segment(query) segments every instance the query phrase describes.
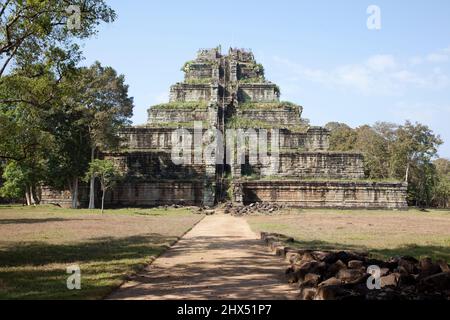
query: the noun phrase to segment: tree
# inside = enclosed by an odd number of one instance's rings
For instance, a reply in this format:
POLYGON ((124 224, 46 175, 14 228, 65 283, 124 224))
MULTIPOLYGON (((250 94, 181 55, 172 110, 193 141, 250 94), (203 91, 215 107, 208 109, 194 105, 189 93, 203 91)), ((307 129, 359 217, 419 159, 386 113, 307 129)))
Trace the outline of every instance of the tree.
POLYGON ((413 124, 408 121, 403 125, 397 125, 383 122, 377 123, 373 126, 362 126, 353 130, 345 124, 337 123, 331 123, 326 126, 331 130, 330 145, 332 151, 351 151, 360 152, 365 155, 365 172, 370 179, 394 179, 408 182, 408 194, 409 202, 418 205, 430 205, 435 198, 433 195, 438 185, 443 199, 446 194, 446 177, 436 171, 436 167, 432 160, 437 159, 437 150, 442 141, 429 127, 418 123, 413 124))
POLYGON ((85 180, 88 181, 98 178, 100 182, 102 193, 102 199, 101 212, 104 213, 104 204, 105 196, 106 192, 114 187, 118 180, 120 180, 122 176, 121 172, 113 162, 109 160, 100 160, 96 159, 90 163, 88 171, 85 180))
MULTIPOLYGON (((116 71, 110 67, 103 67, 98 61, 89 68, 82 68, 79 75, 75 80, 75 85, 77 92, 74 97, 75 110, 80 111, 83 115, 79 122, 86 126, 89 134, 91 153, 91 162, 95 160, 97 151, 101 149, 113 150, 118 147, 120 143, 119 132, 123 126, 130 124, 129 118, 133 115, 133 98, 128 96, 128 85, 125 84, 125 79, 123 75, 118 75, 116 71)), ((95 186, 94 179, 90 180, 90 195, 89 208, 93 209, 95 205, 95 186)))
POLYGON ((330 123, 326 125, 327 129, 331 131, 330 142, 330 149, 334 151, 343 151, 341 152, 353 151, 355 150, 357 135, 355 131, 350 127, 345 124, 339 123, 330 123))
POLYGON ((397 168, 396 173, 398 176, 403 175, 405 181, 409 181, 411 165, 420 162, 430 163, 437 155, 437 149, 443 142, 440 137, 435 135, 427 126, 418 123, 414 124, 408 121, 404 125, 399 127, 396 133, 397 139, 395 143, 394 160, 397 168))
POLYGON ((75 175, 69 185, 73 191, 73 198, 77 199, 78 177, 83 176, 89 160, 85 160, 83 147, 90 144, 82 126, 78 126, 80 111, 71 112, 74 105, 70 103, 78 84, 69 80, 76 71, 76 65, 81 59, 81 53, 77 41, 88 38, 96 33, 98 25, 102 22, 113 22, 116 16, 114 11, 102 0, 41 0, 37 1, 3 0, 0 6, 0 137, 0 161, 15 162, 19 168, 38 163, 42 167, 30 166, 35 171, 34 176, 42 180, 43 169, 50 166, 45 182, 63 189, 62 180, 67 180, 69 174, 75 175), (70 28, 68 22, 79 8, 80 25, 70 28))
POLYGON ((355 130, 357 138, 354 148, 364 154, 365 158, 365 168, 366 176, 371 179, 385 179, 389 178, 389 161, 390 159, 388 146, 384 137, 375 131, 372 127, 366 125, 357 128, 355 130))
POLYGON ((11 64, 22 65, 27 65, 40 62, 51 52, 57 48, 73 56, 80 54, 75 40, 84 39, 94 35, 100 22, 113 22, 116 17, 115 12, 102 0, 41 0, 37 1, 33 0, 28 1, 18 0, 3 0, 0 9, 0 78, 6 72, 11 64), (71 26, 67 22, 73 18, 80 24, 71 26), (79 20, 77 15, 79 9, 79 20))
POLYGON ((434 163, 436 168, 437 176, 437 182, 434 189, 433 194, 433 202, 435 206, 442 208, 448 208, 450 205, 450 160, 446 159, 437 159, 434 163))

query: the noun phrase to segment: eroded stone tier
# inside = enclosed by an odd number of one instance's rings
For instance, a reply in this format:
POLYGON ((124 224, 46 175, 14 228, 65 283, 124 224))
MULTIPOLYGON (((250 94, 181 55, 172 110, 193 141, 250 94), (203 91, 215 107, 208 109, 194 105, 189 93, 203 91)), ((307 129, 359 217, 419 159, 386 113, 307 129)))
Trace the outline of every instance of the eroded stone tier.
POLYGON ((310 208, 345 208, 350 209, 354 208, 377 209, 407 209, 407 204, 406 200, 407 192, 407 185, 400 183, 347 182, 337 181, 326 182, 316 181, 266 181, 244 182, 242 185, 244 203, 265 202, 282 204, 290 206, 310 208))

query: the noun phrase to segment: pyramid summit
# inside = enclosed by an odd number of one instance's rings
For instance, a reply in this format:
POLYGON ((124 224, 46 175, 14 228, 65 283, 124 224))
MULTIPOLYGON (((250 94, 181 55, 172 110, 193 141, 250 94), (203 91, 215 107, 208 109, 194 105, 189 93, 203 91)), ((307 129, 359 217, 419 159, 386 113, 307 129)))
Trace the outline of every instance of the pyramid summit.
MULTIPOLYGON (((267 79, 264 66, 258 63, 251 50, 230 48, 226 55, 218 48, 198 50, 196 57, 183 65, 184 80, 170 87, 170 102, 149 107, 146 125, 125 128, 121 134, 124 141, 121 152, 104 152, 104 158, 112 159, 120 166, 126 178, 122 183, 107 195, 107 204, 117 206, 152 206, 176 204, 213 206, 219 202, 230 201, 239 204, 265 202, 297 207, 332 208, 375 208, 406 209, 407 186, 400 182, 378 182, 367 180, 364 171, 364 156, 359 153, 331 152, 329 142, 330 132, 324 128, 309 125, 309 121, 302 118, 303 107, 297 104, 280 100, 281 92, 278 86, 267 79), (244 164, 233 157, 231 161, 222 154, 224 162, 217 162, 218 155, 203 156, 200 161, 177 163, 173 159, 173 150, 179 141, 173 137, 178 128, 194 138, 200 124, 201 135, 213 131, 223 134, 225 149, 230 149, 230 132, 246 132, 247 149, 243 152, 244 164), (271 146, 277 145, 276 165, 254 156, 249 149, 259 145, 258 138, 264 131, 271 146)), ((189 159, 199 159, 195 149, 199 143, 193 138, 188 141, 189 159)), ((54 195, 48 194, 49 201, 55 202, 54 195)))

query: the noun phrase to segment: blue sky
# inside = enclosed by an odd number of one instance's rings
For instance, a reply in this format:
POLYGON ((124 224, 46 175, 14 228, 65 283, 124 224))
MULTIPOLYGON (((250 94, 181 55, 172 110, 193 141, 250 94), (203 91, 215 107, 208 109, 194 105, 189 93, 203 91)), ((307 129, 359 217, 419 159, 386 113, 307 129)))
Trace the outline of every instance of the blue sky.
POLYGON ((304 106, 304 117, 310 119, 313 125, 323 125, 331 121, 345 122, 353 127, 378 121, 402 123, 406 120, 417 121, 427 124, 447 142, 440 150, 440 156, 450 158, 450 0, 414 1, 347 0, 337 1, 300 1, 228 0, 223 2, 207 0, 177 1, 170 0, 110 0, 110 4, 119 15, 115 24, 102 26, 98 35, 84 44, 85 64, 90 64, 97 60, 114 68, 125 75, 131 94, 135 99, 134 124, 141 124, 147 121, 147 110, 151 105, 168 100, 169 86, 184 77, 180 69, 184 62, 194 58, 197 50, 221 45, 224 51, 231 47, 252 48, 258 61, 265 65, 266 77, 281 87, 283 100, 288 100, 304 106), (366 23, 369 16, 366 11, 369 5, 377 5, 381 10, 381 30, 369 30, 366 23))

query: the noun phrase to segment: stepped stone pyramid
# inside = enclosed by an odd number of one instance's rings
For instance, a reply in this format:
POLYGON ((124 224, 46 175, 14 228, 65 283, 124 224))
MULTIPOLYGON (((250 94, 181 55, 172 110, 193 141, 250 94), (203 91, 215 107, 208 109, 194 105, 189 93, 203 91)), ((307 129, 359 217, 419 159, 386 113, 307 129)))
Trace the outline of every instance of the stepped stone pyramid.
POLYGON ((251 50, 231 49, 225 56, 219 48, 199 50, 195 60, 186 62, 182 69, 185 75, 183 82, 173 85, 170 89, 170 102, 149 108, 147 125, 126 128, 122 133, 124 140, 123 151, 116 153, 104 153, 105 157, 115 160, 126 174, 127 179, 108 195, 107 202, 112 205, 136 206, 174 204, 199 205, 211 206, 227 199, 236 203, 271 202, 301 207, 364 208, 406 208, 406 185, 402 183, 379 183, 365 180, 363 154, 328 152, 330 132, 323 128, 311 126, 301 118, 303 108, 292 103, 280 101, 280 90, 277 85, 266 80, 263 66, 257 63, 251 50), (215 129, 226 132, 227 128, 279 130, 279 165, 275 167, 261 163, 245 164, 227 163, 218 166, 213 159, 205 158, 201 163, 177 165, 170 159, 173 145, 172 134, 175 129, 182 128, 193 132, 195 123, 201 123, 204 131, 215 129))
MULTIPOLYGON (((106 196, 106 204, 112 206, 153 206, 177 204, 213 206, 222 201, 232 201, 238 204, 265 202, 310 208, 379 208, 406 209, 407 184, 401 183, 369 181, 365 179, 363 154, 356 153, 329 152, 330 132, 324 128, 312 126, 301 117, 304 108, 293 103, 280 101, 280 90, 277 85, 266 80, 263 66, 257 62, 251 50, 231 49, 225 56, 218 47, 199 51, 196 58, 183 66, 184 81, 170 87, 170 102, 150 107, 148 121, 145 125, 125 128, 121 133, 123 144, 120 152, 103 152, 103 157, 115 161, 121 168, 126 178, 106 196), (230 129, 248 131, 253 129, 267 132, 269 144, 279 140, 277 166, 254 157, 246 150, 244 163, 240 164, 235 159, 216 163, 218 155, 201 157, 199 162, 177 164, 173 161, 172 152, 177 141, 173 139, 173 133, 179 129, 194 135, 200 123, 202 136, 212 131, 225 133, 225 148, 229 149, 228 141, 230 129)), ((43 187, 42 203, 57 203, 63 206, 70 206, 70 192, 57 192, 43 187)), ((80 204, 88 204, 88 188, 80 187, 80 204)), ((195 146, 200 143, 194 139, 190 142, 191 158, 196 158, 195 146)), ((249 134, 249 144, 256 144, 254 135, 249 134)))

